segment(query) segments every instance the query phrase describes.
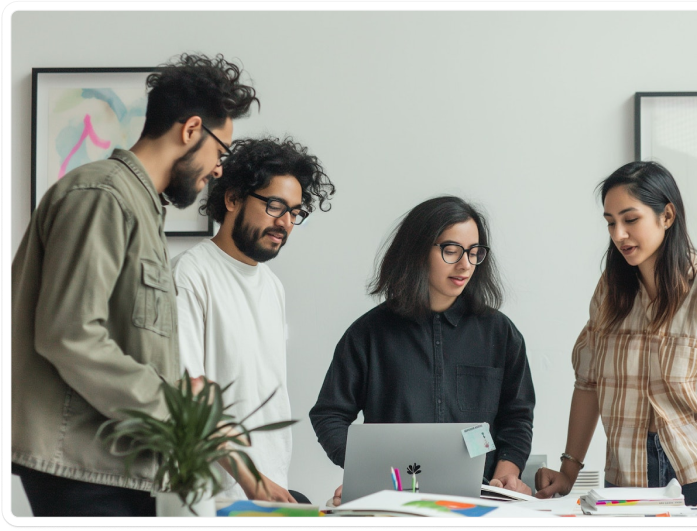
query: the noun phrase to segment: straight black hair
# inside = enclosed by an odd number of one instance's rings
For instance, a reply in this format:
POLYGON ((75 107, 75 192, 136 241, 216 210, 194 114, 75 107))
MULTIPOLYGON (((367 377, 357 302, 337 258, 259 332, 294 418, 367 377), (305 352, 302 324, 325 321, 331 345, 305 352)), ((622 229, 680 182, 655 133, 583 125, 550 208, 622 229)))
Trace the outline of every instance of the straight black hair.
MULTIPOLYGON (((422 202, 407 213, 378 254, 379 264, 373 279, 369 285, 370 295, 384 297, 387 304, 394 312, 407 317, 418 318, 429 315, 431 311, 429 289, 429 256, 438 237, 447 229, 455 224, 473 220, 477 226, 480 244, 490 246, 490 237, 487 223, 480 212, 460 198, 453 196, 441 196, 422 202), (384 254, 379 258, 385 248, 384 254)), ((491 251, 484 262, 476 267, 475 272, 460 297, 466 300, 469 311, 474 314, 481 314, 502 306, 503 292, 493 254, 491 251)))
MULTIPOLYGON (((650 326, 654 332, 667 322, 672 320, 690 289, 689 276, 693 263, 695 250, 688 233, 684 206, 680 192, 674 178, 667 169, 658 163, 649 161, 638 161, 625 164, 598 185, 603 204, 609 191, 618 186, 624 186, 630 195, 652 209, 656 216, 660 216, 670 202, 675 208, 675 221, 666 232, 664 240, 658 250, 654 274, 657 290, 654 317, 650 326)), ((611 239, 605 255, 605 279, 608 294, 601 308, 600 324, 609 329, 623 321, 631 311, 640 286, 640 274, 638 266, 631 266, 621 254, 611 239)))

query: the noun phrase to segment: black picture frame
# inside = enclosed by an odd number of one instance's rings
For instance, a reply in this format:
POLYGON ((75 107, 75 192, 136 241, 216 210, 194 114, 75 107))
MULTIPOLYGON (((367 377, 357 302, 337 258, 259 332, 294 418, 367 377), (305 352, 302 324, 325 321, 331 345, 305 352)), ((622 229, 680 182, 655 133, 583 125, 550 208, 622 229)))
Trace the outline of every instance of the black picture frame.
MULTIPOLYGON (((106 67, 82 68, 32 68, 31 167, 31 212, 35 209, 46 190, 64 174, 76 167, 88 162, 107 158, 114 148, 130 149, 140 135, 144 121, 147 98, 145 80, 149 74, 155 71, 155 67, 106 67)), ((199 200, 183 211, 169 207, 165 221, 165 235, 174 237, 185 236, 205 237, 213 235, 213 220, 198 213, 199 200)))
POLYGON ((644 111, 642 105, 648 100, 656 100, 668 98, 694 98, 697 103, 697 92, 636 92, 634 99, 634 156, 636 161, 646 160, 652 156, 651 152, 645 149, 642 151, 642 115, 644 111))

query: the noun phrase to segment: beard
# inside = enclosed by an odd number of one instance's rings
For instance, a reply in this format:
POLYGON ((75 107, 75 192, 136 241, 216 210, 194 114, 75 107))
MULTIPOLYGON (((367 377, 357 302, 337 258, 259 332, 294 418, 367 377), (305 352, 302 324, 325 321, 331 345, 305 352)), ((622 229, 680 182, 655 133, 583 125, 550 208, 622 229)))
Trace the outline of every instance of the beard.
POLYGON ((281 227, 271 227, 264 229, 255 229, 245 222, 245 213, 246 205, 244 205, 240 211, 232 231, 232 238, 236 246, 241 252, 254 261, 263 263, 276 257, 280 250, 285 244, 287 240, 287 231, 281 227), (265 235, 270 233, 281 235, 283 239, 280 245, 276 248, 266 248, 260 242, 261 238, 265 235))
POLYGON ((176 208, 183 209, 193 204, 199 193, 196 187, 198 177, 203 173, 203 167, 194 165, 192 160, 194 155, 199 149, 202 143, 203 138, 185 154, 174 162, 171 172, 170 182, 164 191, 167 198, 176 208))

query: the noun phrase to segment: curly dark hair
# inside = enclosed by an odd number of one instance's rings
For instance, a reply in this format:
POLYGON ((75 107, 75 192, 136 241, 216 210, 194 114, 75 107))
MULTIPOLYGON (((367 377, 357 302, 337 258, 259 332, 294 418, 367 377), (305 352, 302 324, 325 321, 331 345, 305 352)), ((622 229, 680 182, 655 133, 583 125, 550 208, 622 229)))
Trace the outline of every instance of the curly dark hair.
POLYGON ((317 157, 309 154, 307 148, 287 137, 282 141, 274 137, 266 137, 259 139, 248 138, 234 141, 230 149, 231 154, 223 164, 223 175, 218 179, 213 181, 209 194, 200 208, 201 213, 212 216, 215 221, 222 223, 226 215, 225 195, 228 190, 232 190, 235 199, 245 199, 250 193, 266 187, 273 177, 281 175, 293 175, 302 187, 302 205, 309 212, 313 212, 315 199, 319 198, 319 208, 323 211, 331 210, 329 199, 335 192, 335 187, 329 179, 317 157))
POLYGON ((176 122, 183 122, 192 116, 200 116, 209 129, 223 126, 227 118, 235 119, 248 113, 251 104, 255 101, 259 104, 255 89, 240 82, 242 69, 234 63, 228 62, 220 53, 211 59, 204 55, 182 54, 176 62, 166 63, 157 67, 154 72, 147 77, 146 84, 149 90, 145 124, 140 137, 158 138, 165 134, 176 122))

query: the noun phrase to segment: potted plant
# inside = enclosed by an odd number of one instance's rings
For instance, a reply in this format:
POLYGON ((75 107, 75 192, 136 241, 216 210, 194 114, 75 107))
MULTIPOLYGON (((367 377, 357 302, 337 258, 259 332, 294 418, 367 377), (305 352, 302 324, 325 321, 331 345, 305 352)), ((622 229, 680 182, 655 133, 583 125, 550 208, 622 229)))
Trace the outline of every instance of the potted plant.
POLYGON ((273 423, 249 429, 243 424, 275 395, 275 391, 246 417, 238 421, 225 411, 233 405, 223 405, 223 394, 232 384, 222 388, 216 383, 204 379, 203 389, 195 395, 192 389, 192 381, 187 371, 174 386, 163 381, 161 386, 169 413, 168 419, 159 420, 144 412, 130 409, 120 410, 127 418, 123 420, 112 419, 101 425, 98 436, 111 427, 110 433, 103 440, 110 445, 113 454, 125 457, 126 474, 135 460, 141 453, 152 452, 156 455, 158 466, 154 481, 154 489, 160 493, 175 493, 183 507, 195 515, 199 514, 195 506, 200 505, 205 496, 210 499, 211 515, 215 515, 214 496, 222 490, 221 476, 218 468, 211 465, 220 460, 227 460, 236 476, 238 469, 238 464, 233 454, 246 466, 257 481, 261 481, 260 475, 251 458, 241 448, 252 446, 251 433, 257 431, 268 431, 288 427, 297 421, 292 420, 273 423), (127 444, 125 450, 116 448, 125 440, 127 444))

